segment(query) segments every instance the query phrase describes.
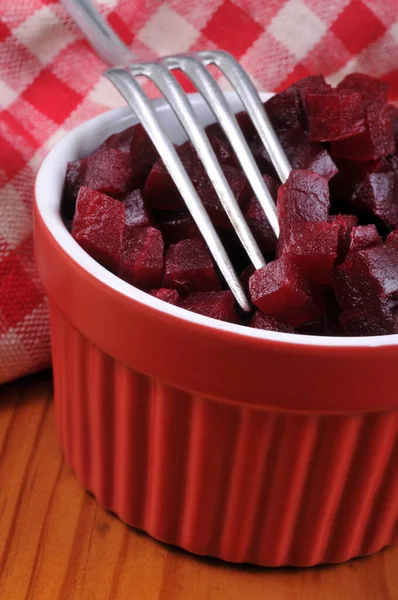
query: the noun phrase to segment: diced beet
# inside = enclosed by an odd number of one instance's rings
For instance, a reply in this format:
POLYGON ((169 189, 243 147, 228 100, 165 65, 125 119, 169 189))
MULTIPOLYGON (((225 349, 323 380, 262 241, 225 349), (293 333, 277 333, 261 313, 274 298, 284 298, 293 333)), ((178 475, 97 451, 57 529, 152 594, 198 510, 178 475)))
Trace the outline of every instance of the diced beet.
POLYGON ((330 282, 330 274, 334 266, 337 255, 340 226, 338 223, 320 223, 301 222, 297 223, 289 223, 284 229, 282 247, 282 253, 286 256, 295 264, 301 276, 310 281, 317 284, 324 284, 330 282))
POLYGON ((379 167, 380 161, 358 162, 342 159, 336 159, 335 161, 338 172, 329 182, 331 197, 331 203, 332 207, 340 212, 344 212, 351 203, 352 195, 357 186, 361 183, 368 173, 372 172, 379 167))
POLYGON ((205 127, 205 130, 208 136, 212 135, 216 137, 228 146, 228 141, 225 134, 223 129, 219 123, 215 122, 205 127))
POLYGON ((303 102, 308 124, 308 133, 310 141, 321 142, 344 139, 362 133, 365 129, 362 106, 362 99, 360 93, 350 92, 338 92, 334 89, 329 92, 313 93, 312 92, 306 93, 303 102))
POLYGON ((175 244, 185 239, 189 239, 200 235, 200 233, 195 222, 192 217, 188 214, 170 215, 169 217, 162 219, 157 222, 157 225, 162 232, 165 245, 175 244))
POLYGON ((249 144, 249 148, 256 162, 257 166, 259 170, 262 175, 269 175, 276 179, 277 174, 266 149, 265 148, 263 143, 256 133, 254 137, 249 144))
POLYGON ((98 150, 87 159, 87 167, 84 179, 84 186, 111 196, 118 196, 126 193, 131 186, 132 174, 129 156, 117 149, 113 148, 103 148, 98 150))
POLYGON ((223 141, 217 136, 212 133, 213 132, 208 132, 208 138, 218 160, 222 164, 228 164, 232 166, 239 166, 236 158, 228 144, 223 141))
POLYGON ((301 126, 280 134, 279 138, 282 146, 293 169, 300 169, 312 171, 329 180, 336 174, 338 170, 329 154, 322 144, 312 142, 308 142, 308 138, 301 126))
POLYGON ((140 125, 134 125, 130 127, 117 133, 113 134, 106 139, 100 147, 101 148, 114 148, 119 150, 128 155, 130 152, 131 141, 137 130, 141 129, 142 132, 144 128, 140 125))
POLYGON ((356 226, 352 228, 351 235, 351 239, 349 249, 349 253, 354 253, 361 250, 382 244, 382 240, 374 224, 369 224, 371 225, 356 226))
MULTIPOLYGON (((214 224, 219 227, 230 228, 231 224, 223 208, 215 190, 209 179, 203 166, 191 144, 187 142, 177 149, 180 158, 214 224)), ((175 211, 184 210, 186 204, 162 161, 159 160, 152 169, 148 177, 144 190, 144 199, 151 207, 160 210, 171 210, 175 211)), ((249 190, 247 182, 242 171, 228 164, 222 164, 223 172, 239 204, 244 204, 247 199, 249 190)))
POLYGON ((255 127, 251 118, 245 111, 243 111, 236 114, 235 117, 239 126, 240 127, 245 138, 247 142, 251 142, 256 135, 257 135, 255 127))
POLYGON ((344 263, 335 268, 331 278, 333 287, 340 306, 346 310, 363 306, 369 309, 374 305, 376 299, 398 300, 398 252, 392 245, 380 245, 368 249, 359 251, 353 254, 350 253, 344 263))
POLYGON ((353 228, 358 225, 358 218, 353 215, 337 214, 339 215, 330 215, 328 218, 328 222, 332 223, 336 223, 340 226, 339 233, 339 238, 337 258, 337 262, 342 262, 345 258, 349 248, 351 239, 350 235, 353 228))
POLYGON ((75 211, 76 201, 80 188, 83 183, 87 165, 87 157, 79 160, 74 161, 67 164, 64 187, 61 205, 61 213, 64 218, 68 220, 72 219, 75 211))
POLYGON ((180 297, 177 291, 173 289, 163 288, 158 289, 149 291, 151 295, 159 299, 174 305, 180 305, 181 301, 180 297))
POLYGON ((144 203, 141 190, 137 189, 118 199, 124 202, 126 208, 125 213, 125 226, 129 228, 140 227, 149 227, 151 223, 149 215, 144 203))
POLYGON ((132 168, 132 187, 141 187, 144 183, 152 167, 159 158, 158 152, 141 124, 137 124, 121 132, 111 136, 104 142, 103 146, 109 148, 115 148, 125 153, 129 154, 132 168))
POLYGON ((374 172, 367 174, 363 180, 355 189, 351 198, 351 204, 358 209, 371 214, 379 218, 383 223, 389 227, 398 225, 398 178, 396 173, 391 172, 374 172))
POLYGON ((388 105, 388 109, 391 120, 393 131, 396 147, 398 150, 398 107, 393 105, 388 105))
POLYGON ((269 118, 275 130, 279 133, 290 130, 296 127, 300 126, 300 122, 297 107, 297 95, 294 89, 289 88, 277 94, 276 94, 264 103, 264 107, 269 118))
POLYGON ((267 316, 262 313, 258 311, 253 316, 248 325, 253 328, 271 331, 287 333, 294 333, 294 329, 272 317, 267 316))
POLYGON ((133 228, 125 228, 123 237, 123 241, 118 274, 123 279, 129 283, 141 289, 146 290, 159 287, 161 282, 163 266, 163 253, 164 247, 161 232, 153 227, 141 228, 143 227, 137 227, 133 228))
POLYGON ((322 294, 325 311, 323 319, 323 331, 324 335, 335 336, 339 336, 343 334, 339 319, 339 315, 341 314, 341 309, 337 301, 332 287, 330 285, 322 294))
POLYGON ((249 281, 255 270, 254 265, 250 264, 243 270, 239 277, 240 282, 246 293, 248 294, 250 293, 249 288, 249 281))
MULTIPOLYGON (((205 174, 194 180, 196 190, 214 225, 221 228, 231 229, 232 225, 221 203, 213 186, 205 174)), ((241 170, 228 165, 223 165, 223 172, 239 205, 244 208, 250 192, 249 186, 246 179, 241 170)))
POLYGON ((361 73, 351 73, 344 78, 337 86, 337 90, 345 90, 360 93, 365 102, 381 101, 382 102, 387 100, 388 88, 388 84, 374 77, 361 73))
MULTIPOLYGON (((160 158, 153 166, 148 176, 143 192, 144 199, 152 208, 160 210, 180 210, 185 209, 185 204, 174 182, 162 160, 160 158)), ((199 159, 192 145, 187 142, 176 148, 177 153, 191 180, 195 179, 196 172, 199 166, 199 159)))
MULTIPOLYGON (((185 207, 179 192, 161 159, 159 159, 154 165, 151 170, 146 181, 143 191, 144 200, 151 208, 161 210, 171 210, 178 211, 185 207)), ((187 175, 191 176, 189 170, 187 175)))
POLYGON ((305 101, 307 94, 318 94, 329 93, 333 91, 332 86, 326 82, 322 74, 305 77, 297 81, 288 88, 288 90, 293 90, 296 95, 296 105, 301 125, 306 128, 308 127, 307 117, 305 109, 305 101))
POLYGON ((122 245, 125 211, 125 207, 123 203, 97 191, 81 186, 78 195, 72 229, 72 236, 87 253, 105 267, 114 272, 118 269, 122 245))
POLYGON ((398 333, 398 316, 394 304, 390 300, 381 301, 370 307, 363 306, 345 311, 340 316, 340 321, 342 328, 346 335, 357 336, 367 336, 382 335, 398 333))
POLYGON ((355 161, 371 161, 386 156, 395 151, 395 141, 388 106, 379 102, 374 103, 364 106, 365 122, 365 130, 364 132, 350 138, 332 142, 332 157, 343 158, 349 159, 355 161))
POLYGON ((327 180, 313 172, 302 170, 293 170, 284 184, 279 187, 278 192, 278 216, 280 225, 289 222, 298 222, 303 221, 316 222, 327 221, 330 202, 329 201, 329 192, 327 180))
POLYGON ((236 115, 237 121, 247 142, 253 156, 261 173, 276 176, 275 170, 272 164, 269 156, 255 128, 251 119, 246 112, 241 112, 236 115))
POLYGON ((181 302, 181 307, 199 314, 223 321, 234 323, 238 323, 239 321, 235 308, 233 296, 230 291, 208 291, 206 292, 197 292, 191 293, 181 302))
POLYGON ((301 78, 292 84, 289 89, 293 88, 302 92, 319 92, 323 91, 327 92, 331 90, 332 86, 326 82, 325 77, 321 74, 317 74, 301 78))
POLYGON ((250 261, 246 252, 244 249, 240 240, 234 229, 217 228, 217 233, 223 246, 233 265, 236 272, 240 272, 247 267, 250 261))
POLYGON ((295 328, 295 333, 301 335, 305 335, 318 336, 323 334, 324 328, 324 324, 323 319, 318 319, 318 320, 306 323, 300 325, 295 328))
POLYGON ((210 254, 201 238, 191 238, 170 246, 166 252, 165 257, 165 271, 163 281, 163 287, 170 287, 175 288, 184 293, 192 291, 212 291, 219 290, 221 286, 212 261, 210 254))
POLYGON ((386 244, 389 245, 393 246, 394 248, 398 250, 398 229, 393 230, 388 236, 386 240, 386 244))
MULTIPOLYGON (((260 250, 264 253, 276 250, 276 237, 260 204, 255 196, 252 196, 244 213, 248 224, 259 246, 260 250)), ((278 183, 272 178, 270 176, 264 175, 264 181, 272 196, 276 204, 277 197, 278 183)))
POLYGON ((380 298, 389 298, 393 300, 398 300, 398 252, 393 246, 387 245, 379 245, 359 252, 353 258, 360 256, 359 264, 362 268, 363 275, 368 278, 374 290, 380 298))
POLYGON ((249 284, 251 298, 256 307, 266 315, 277 318, 286 324, 294 327, 304 323, 316 320, 322 316, 322 312, 311 293, 305 280, 300 276, 296 267, 286 256, 282 257, 266 265, 251 276, 249 284))

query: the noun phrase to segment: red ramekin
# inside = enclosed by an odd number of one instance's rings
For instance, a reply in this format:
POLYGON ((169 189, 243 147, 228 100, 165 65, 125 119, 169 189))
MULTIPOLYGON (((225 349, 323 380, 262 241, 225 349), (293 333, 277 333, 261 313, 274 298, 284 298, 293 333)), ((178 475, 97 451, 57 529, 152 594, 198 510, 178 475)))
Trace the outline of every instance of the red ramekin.
MULTIPOLYGON (((113 275, 86 254, 72 238, 62 223, 59 210, 66 162, 89 154, 109 135, 136 122, 130 111, 123 108, 99 116, 74 129, 50 151, 40 170, 36 183, 35 238, 37 264, 50 301, 57 429, 67 458, 83 486, 93 492, 103 506, 115 512, 121 519, 159 539, 198 554, 268 566, 334 563, 373 553, 398 540, 398 402, 397 379, 398 335, 360 338, 315 337, 268 332, 220 322, 174 307, 138 290, 113 275)), ((155 101, 157 112, 176 142, 182 141, 181 132, 166 103, 155 101)), ((205 125, 213 119, 201 98, 192 94, 191 101, 205 125)), ((228 96, 234 110, 240 108, 234 96, 228 96)))

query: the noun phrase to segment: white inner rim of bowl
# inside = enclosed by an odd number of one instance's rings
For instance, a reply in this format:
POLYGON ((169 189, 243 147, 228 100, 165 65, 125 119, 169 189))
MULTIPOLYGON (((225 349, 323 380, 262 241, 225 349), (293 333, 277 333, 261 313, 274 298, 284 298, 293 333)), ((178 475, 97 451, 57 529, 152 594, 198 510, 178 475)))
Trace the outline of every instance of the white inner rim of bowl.
MULTIPOLYGON (((94 150, 111 134, 120 131, 137 122, 129 107, 122 107, 102 114, 82 124, 71 131, 57 143, 44 160, 36 179, 36 200, 39 212, 44 222, 57 242, 69 256, 83 268, 109 287, 126 296, 144 304, 180 319, 214 329, 226 331, 246 337, 307 346, 348 347, 372 347, 389 346, 398 344, 398 335, 355 337, 315 336, 272 332, 224 322, 190 312, 162 301, 132 286, 107 270, 88 255, 75 241, 67 230, 60 216, 60 203, 67 162, 87 156, 94 150)), ((182 143, 186 138, 185 134, 165 100, 159 99, 153 102, 159 116, 167 132, 175 143, 182 143)), ((190 98, 191 103, 204 125, 214 122, 214 117, 201 96, 191 93, 190 98)), ((226 94, 229 103, 236 113, 243 107, 234 93, 230 92, 226 94)), ((271 94, 262 94, 263 99, 267 99, 271 94)))

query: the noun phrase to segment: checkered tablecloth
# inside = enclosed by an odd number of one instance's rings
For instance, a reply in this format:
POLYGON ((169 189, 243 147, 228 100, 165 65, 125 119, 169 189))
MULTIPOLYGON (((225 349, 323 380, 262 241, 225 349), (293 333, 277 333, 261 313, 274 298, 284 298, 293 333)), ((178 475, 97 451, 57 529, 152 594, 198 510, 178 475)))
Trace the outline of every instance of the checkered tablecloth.
MULTIPOLYGON (((122 102, 118 94, 101 75, 104 66, 91 49, 59 3, 51 0, 1 0, 0 5, 0 383, 40 369, 50 364, 50 350, 47 302, 34 266, 31 217, 35 174, 44 155, 65 132, 82 121, 122 102)), ((210 48, 223 48, 233 53, 251 73, 259 89, 279 91, 299 77, 322 71, 331 83, 338 82, 345 74, 357 70, 381 77, 391 84, 391 99, 398 101, 398 0, 168 0, 98 0, 99 7, 110 23, 138 57, 144 60, 171 53, 210 48)))

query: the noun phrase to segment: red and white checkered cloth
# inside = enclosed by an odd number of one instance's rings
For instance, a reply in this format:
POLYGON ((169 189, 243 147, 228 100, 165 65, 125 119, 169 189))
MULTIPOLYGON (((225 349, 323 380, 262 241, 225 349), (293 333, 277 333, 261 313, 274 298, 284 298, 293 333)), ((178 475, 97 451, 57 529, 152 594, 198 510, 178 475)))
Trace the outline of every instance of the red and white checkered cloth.
MULTIPOLYGON (((35 269, 33 257, 31 215, 35 174, 45 153, 68 130, 84 120, 123 102, 117 93, 101 75, 104 66, 88 45, 59 2, 50 0, 1 0, 0 5, 0 383, 40 369, 50 364, 50 350, 47 302, 35 269)), ((301 76, 322 72, 332 84, 349 72, 360 71, 381 77, 391 84, 391 99, 398 101, 398 0, 168 0, 98 0, 99 7, 110 23, 139 58, 146 60, 161 55, 198 49, 223 48, 233 53, 251 73, 259 89, 279 91, 301 76)))

